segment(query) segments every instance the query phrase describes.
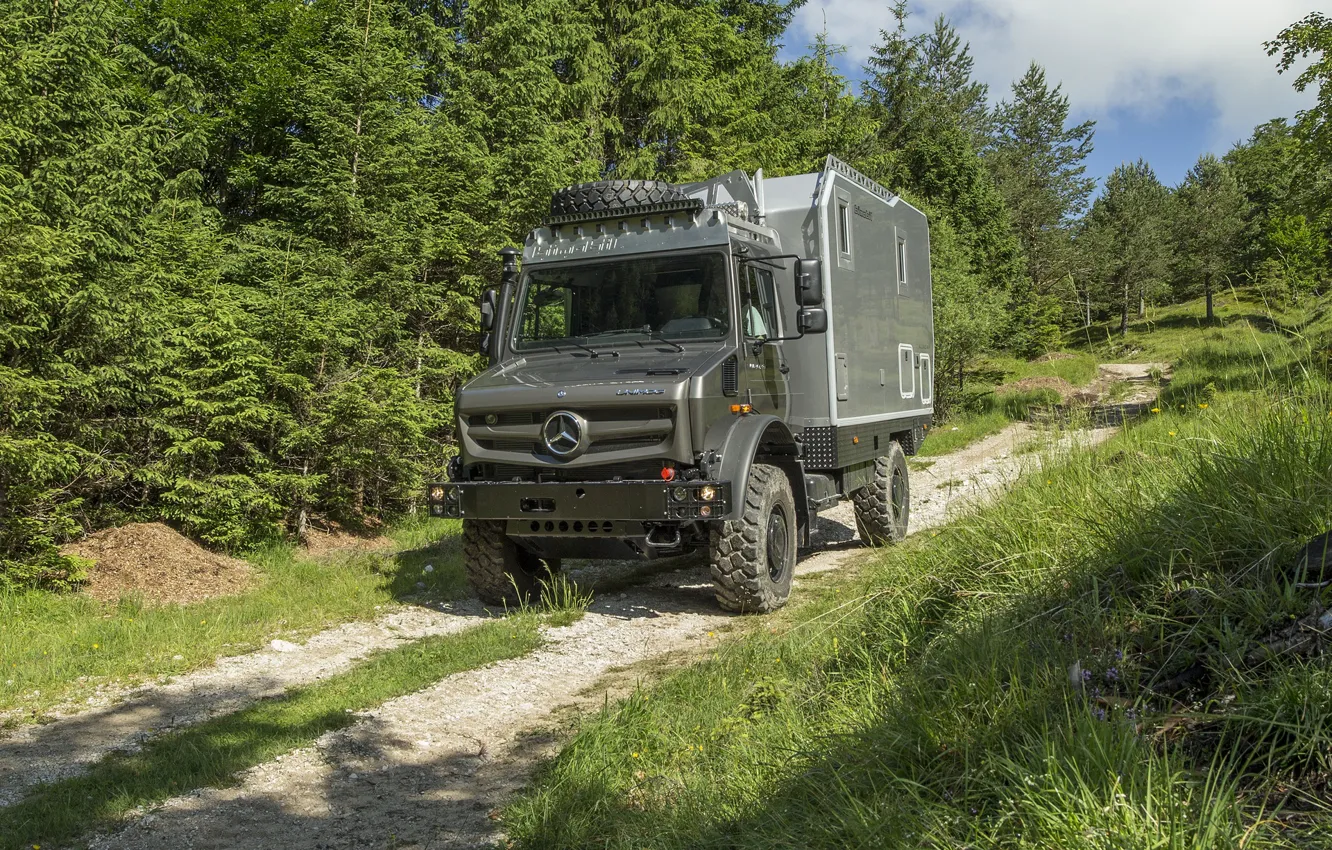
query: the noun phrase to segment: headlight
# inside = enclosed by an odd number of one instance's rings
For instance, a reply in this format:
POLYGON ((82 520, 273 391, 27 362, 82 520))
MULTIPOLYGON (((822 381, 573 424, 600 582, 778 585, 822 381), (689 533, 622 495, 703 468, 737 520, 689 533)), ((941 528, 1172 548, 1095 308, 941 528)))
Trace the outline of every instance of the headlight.
POLYGON ((677 501, 684 501, 689 497, 688 489, 682 486, 678 486, 673 489, 672 494, 673 499, 677 501))
POLYGON ((497 414, 491 413, 485 415, 484 422, 489 426, 494 426, 498 424, 498 418, 497 414))
POLYGON ((441 487, 435 487, 430 490, 430 499, 435 502, 441 502, 444 500, 445 492, 445 488, 441 487))
POLYGON ((704 485, 698 492, 698 498, 703 501, 714 501, 717 495, 717 489, 712 485, 704 485))
POLYGON ((711 516, 712 512, 712 507, 708 505, 704 505, 699 508, 699 513, 700 517, 706 518, 711 516))

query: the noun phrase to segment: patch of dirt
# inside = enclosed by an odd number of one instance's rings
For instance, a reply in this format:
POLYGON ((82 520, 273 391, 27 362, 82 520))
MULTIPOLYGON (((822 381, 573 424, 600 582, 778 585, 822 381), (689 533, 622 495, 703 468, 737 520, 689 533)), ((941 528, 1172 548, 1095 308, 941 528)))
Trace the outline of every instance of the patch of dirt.
POLYGON ((1035 376, 999 386, 995 388, 996 395, 1005 395, 1044 389, 1052 390, 1059 394, 1061 402, 1065 402, 1077 393, 1077 389, 1065 379, 1057 376, 1035 376))
POLYGON ((161 603, 189 603, 242 592, 251 585, 253 577, 250 565, 243 561, 211 552, 162 523, 136 523, 97 532, 80 541, 61 547, 62 554, 93 560, 86 593, 103 602, 114 602, 125 596, 140 596, 146 601, 161 603))
POLYGON ((1050 352, 1034 359, 1030 362, 1037 363, 1045 363, 1058 361, 1075 359, 1077 355, 1066 352, 1050 352))
POLYGON ((380 551, 393 548, 394 544, 391 539, 383 535, 371 536, 357 535, 335 527, 325 530, 307 527, 303 549, 312 556, 319 556, 348 552, 380 551))

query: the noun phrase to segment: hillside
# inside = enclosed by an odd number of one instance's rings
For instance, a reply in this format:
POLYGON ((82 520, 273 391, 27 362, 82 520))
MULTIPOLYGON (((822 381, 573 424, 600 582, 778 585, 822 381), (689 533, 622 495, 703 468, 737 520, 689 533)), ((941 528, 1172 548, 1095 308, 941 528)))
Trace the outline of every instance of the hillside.
POLYGON ((1300 316, 1254 317, 1243 300, 1224 309, 1222 326, 1200 326, 1196 303, 1170 311, 1099 352, 1175 359, 1176 373, 1156 412, 1096 449, 1056 462, 987 508, 875 559, 853 586, 829 581, 820 599, 587 721, 529 794, 505 812, 510 833, 522 847, 805 847, 809 846, 1196 847, 1321 846, 1328 824, 1328 772, 1332 767, 1332 684, 1323 653, 1329 575, 1303 549, 1332 525, 1332 387, 1329 381, 1327 305, 1300 316))

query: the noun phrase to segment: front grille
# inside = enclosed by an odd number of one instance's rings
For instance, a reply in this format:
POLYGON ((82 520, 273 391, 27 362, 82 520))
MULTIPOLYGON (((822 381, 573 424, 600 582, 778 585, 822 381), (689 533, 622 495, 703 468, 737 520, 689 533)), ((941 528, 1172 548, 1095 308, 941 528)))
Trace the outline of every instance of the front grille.
MULTIPOLYGON (((657 453, 662 445, 670 441, 675 424, 676 408, 657 404, 625 403, 613 407, 587 408, 569 407, 588 421, 586 455, 621 453, 657 453)), ((532 468, 534 461, 547 460, 553 465, 536 467, 544 474, 555 467, 541 436, 542 425, 556 408, 500 412, 492 413, 496 421, 487 425, 485 413, 468 414, 463 418, 464 428, 480 450, 504 455, 487 457, 485 461, 498 464, 508 470, 532 468)), ((520 476, 527 477, 533 474, 524 472, 520 476)), ((516 473, 504 477, 515 477, 516 473)))
POLYGON ((637 437, 608 439, 597 441, 590 446, 587 453, 592 454, 620 451, 646 449, 652 448, 658 445, 666 439, 667 435, 662 434, 643 438, 637 437))

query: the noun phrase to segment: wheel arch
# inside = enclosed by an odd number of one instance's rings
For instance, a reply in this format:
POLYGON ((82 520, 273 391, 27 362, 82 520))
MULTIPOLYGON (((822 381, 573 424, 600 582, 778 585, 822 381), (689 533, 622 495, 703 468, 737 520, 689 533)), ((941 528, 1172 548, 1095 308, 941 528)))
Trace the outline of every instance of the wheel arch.
POLYGON ((711 479, 730 481, 732 490, 730 509, 724 519, 736 519, 741 512, 752 465, 758 463, 773 465, 785 474, 790 484, 797 516, 797 533, 803 545, 808 545, 810 526, 809 504, 802 465, 798 457, 799 448, 789 427, 777 417, 767 414, 750 414, 714 424, 705 437, 703 455, 706 465, 705 472, 711 479))

